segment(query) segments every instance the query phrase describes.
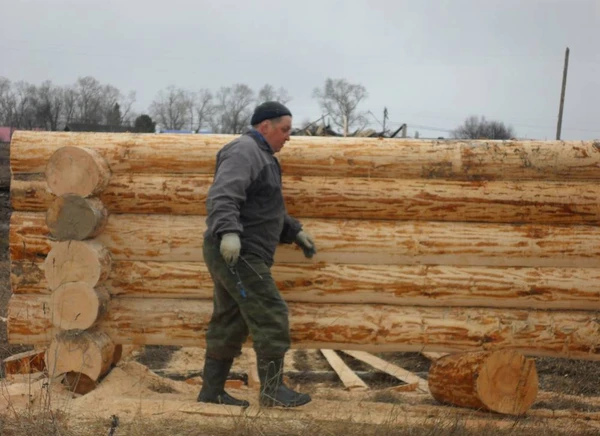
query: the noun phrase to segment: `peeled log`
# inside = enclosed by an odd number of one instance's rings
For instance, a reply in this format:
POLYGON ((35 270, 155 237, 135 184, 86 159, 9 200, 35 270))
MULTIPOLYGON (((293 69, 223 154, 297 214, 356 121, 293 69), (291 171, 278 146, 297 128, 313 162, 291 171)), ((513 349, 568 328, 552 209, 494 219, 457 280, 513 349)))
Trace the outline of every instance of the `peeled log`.
POLYGON ((50 205, 46 214, 46 222, 50 232, 55 239, 60 240, 84 240, 93 238, 102 232, 106 225, 108 220, 108 212, 99 198, 84 198, 77 195, 67 194, 67 195, 56 197, 50 205))
MULTIPOLYGON (((293 136, 279 154, 284 175, 311 176, 451 179, 456 180, 573 180, 600 179, 600 143, 592 141, 527 141, 423 140, 400 139, 309 137, 293 136)), ((106 159, 113 173, 192 173, 213 174, 216 155, 219 149, 239 135, 176 135, 160 134, 46 132, 16 131, 11 141, 11 169, 13 173, 43 173, 47 161, 56 149, 66 146, 85 146, 96 150, 106 159)))
POLYGON ((94 288, 83 282, 70 282, 62 285, 52 292, 50 300, 50 308, 52 315, 52 322, 54 326, 63 330, 85 330, 91 328, 106 312, 110 296, 107 290, 102 288, 94 288))
POLYGON ((114 344, 108 335, 101 331, 74 331, 72 332, 63 332, 57 335, 50 343, 46 356, 48 371, 50 377, 55 377, 59 375, 71 372, 75 372, 84 374, 92 380, 96 381, 109 370, 113 362, 114 344))
POLYGON ((92 148, 88 148, 69 146, 57 148, 49 158, 45 170, 46 180, 49 188, 55 195, 60 196, 67 194, 75 194, 84 197, 92 196, 97 194, 105 189, 110 178, 110 169, 107 162, 98 151, 92 148))
MULTIPOLYGON (((349 178, 283 176, 283 190, 289 214, 296 217, 452 221, 521 223, 600 224, 600 208, 597 201, 600 196, 600 184, 588 182, 523 181, 467 182, 455 181, 349 178)), ((212 180, 212 175, 117 174, 112 177, 108 187, 98 196, 111 213, 155 213, 183 215, 204 215, 206 196, 212 180)), ((14 178, 11 185, 12 208, 24 211, 44 211, 51 206, 55 196, 47 191, 44 180, 27 175, 26 179, 14 178)))
MULTIPOLYGON (((108 278, 111 268, 111 258, 109 250, 100 243, 96 241, 63 241, 52 244, 53 246, 44 262, 44 269, 47 286, 51 291, 66 283, 73 282, 82 282, 93 288, 97 285, 102 283, 108 278)), ((32 279, 25 281, 30 283, 34 280, 33 276, 32 279)), ((37 272, 32 274, 37 277, 37 272)), ((31 270, 31 264, 28 269, 31 270)))
POLYGON ((536 399, 538 388, 538 378, 534 360, 525 358, 521 353, 513 350, 498 350, 491 352, 461 353, 445 356, 437 360, 431 365, 428 378, 429 388, 433 397, 440 402, 464 407, 497 412, 512 415, 521 415, 527 412, 536 399))
MULTIPOLYGON (((289 303, 292 340, 294 348, 361 350, 374 352, 395 351, 420 352, 424 351, 447 352, 491 350, 509 348, 531 355, 600 360, 600 312, 566 311, 536 311, 484 308, 430 308, 376 305, 289 303)), ((112 298, 105 318, 99 322, 98 328, 108 334, 116 344, 134 344, 203 346, 205 331, 213 310, 213 302, 198 300, 112 298)), ((47 308, 48 296, 13 295, 9 301, 8 316, 9 343, 42 344, 49 343, 55 332, 47 308)))
MULTIPOLYGON (((313 234, 319 251, 313 259, 306 259, 295 244, 279 246, 275 258, 276 263, 311 263, 322 262, 344 264, 433 264, 486 266, 563 267, 600 268, 600 226, 513 225, 509 224, 423 222, 307 219, 302 221, 306 229, 313 234)), ((96 238, 109 249, 114 260, 146 260, 175 262, 202 261, 203 232, 205 228, 204 217, 168 215, 112 215, 104 232, 96 238)), ((11 215, 10 238, 11 260, 33 259, 46 256, 54 243, 47 238, 48 230, 42 213, 16 212, 11 215)))
MULTIPOLYGON (((288 264, 274 265, 271 272, 286 302, 383 304, 411 306, 444 306, 505 307, 535 309, 561 309, 600 310, 600 268, 538 268, 480 267, 437 265, 428 266, 374 265, 346 265, 317 263, 313 264, 288 264)), ((143 298, 213 299, 213 283, 205 265, 199 262, 114 261, 108 279, 103 284, 112 295, 143 298)), ((44 279, 41 262, 13 261, 11 265, 12 292, 19 294, 46 294, 50 292, 44 279)))

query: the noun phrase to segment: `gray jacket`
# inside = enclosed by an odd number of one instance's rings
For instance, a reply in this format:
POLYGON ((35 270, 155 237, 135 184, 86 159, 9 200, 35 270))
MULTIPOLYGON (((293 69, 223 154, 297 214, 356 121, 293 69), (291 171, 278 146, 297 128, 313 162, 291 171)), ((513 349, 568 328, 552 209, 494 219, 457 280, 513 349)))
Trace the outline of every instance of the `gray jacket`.
POLYGON ((300 222, 288 215, 285 206, 282 191, 280 166, 270 146, 258 132, 250 131, 224 146, 218 153, 213 184, 209 190, 206 203, 207 211, 207 229, 205 236, 218 244, 224 233, 239 233, 242 244, 241 255, 247 252, 253 253, 264 259, 270 267, 273 263, 274 254, 278 243, 294 243, 297 234, 302 228, 300 222))

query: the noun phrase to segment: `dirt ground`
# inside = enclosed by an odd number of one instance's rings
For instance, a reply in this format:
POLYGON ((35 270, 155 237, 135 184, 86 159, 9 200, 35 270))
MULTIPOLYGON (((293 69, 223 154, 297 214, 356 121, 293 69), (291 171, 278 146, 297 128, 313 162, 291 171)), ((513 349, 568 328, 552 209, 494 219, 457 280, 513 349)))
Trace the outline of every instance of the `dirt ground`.
MULTIPOLYGON (((113 369, 100 385, 104 387, 84 396, 73 396, 60 385, 55 388, 54 396, 79 413, 87 408, 92 408, 97 414, 109 416, 115 412, 114 405, 125 416, 127 410, 133 415, 141 410, 141 400, 148 401, 144 407, 157 419, 162 419, 169 410, 182 418, 198 414, 206 417, 206 413, 194 409, 199 386, 197 382, 203 366, 203 349, 172 346, 136 348, 117 368, 113 369), (186 412, 185 407, 193 408, 186 412)), ((316 350, 294 350, 287 361, 285 370, 292 385, 311 394, 317 401, 313 408, 317 414, 319 408, 336 404, 374 404, 378 407, 397 406, 412 408, 413 412, 425 408, 423 419, 434 413, 427 407, 439 406, 428 394, 402 393, 389 389, 402 384, 399 380, 371 368, 367 365, 340 352, 342 359, 366 381, 370 389, 364 392, 347 392, 337 378, 320 352, 316 350)), ((600 422, 600 363, 547 358, 535 358, 540 381, 540 394, 532 410, 540 413, 565 411, 586 413, 585 421, 600 422)), ((10 294, 8 239, 10 208, 8 187, 0 187, 0 316, 5 319, 10 294)), ((27 381, 29 389, 22 387, 24 380, 1 380, 3 390, 14 391, 14 401, 21 402, 30 409, 34 405, 40 406, 48 389, 48 382, 41 378, 27 381)), ((379 353, 379 357, 415 373, 423 378, 427 378, 430 361, 418 353, 379 353)), ((253 400, 255 394, 248 387, 249 356, 245 353, 232 367, 232 379, 243 380, 237 395, 253 400)), ((30 348, 7 343, 5 320, 0 323, 0 359, 30 348)), ((0 173, 5 174, 8 170, 7 162, 0 160, 0 173)), ((443 433, 422 433, 427 434, 447 434, 443 433)), ((3 424, 0 418, 0 431, 3 424)))

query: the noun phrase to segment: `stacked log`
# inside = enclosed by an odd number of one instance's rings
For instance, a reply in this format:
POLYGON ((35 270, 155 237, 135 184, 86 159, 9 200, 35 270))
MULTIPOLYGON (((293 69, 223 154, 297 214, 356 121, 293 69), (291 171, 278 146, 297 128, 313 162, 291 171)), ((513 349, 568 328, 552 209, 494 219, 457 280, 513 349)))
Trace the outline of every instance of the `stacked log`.
MULTIPOLYGON (((528 354, 600 360, 600 292, 595 285, 600 275, 600 236, 597 183, 600 178, 600 144, 589 142, 531 141, 423 141, 395 139, 293 137, 280 154, 287 207, 315 237, 320 252, 312 259, 305 259, 297 246, 278 247, 273 275, 290 305, 293 346, 374 351, 423 351, 446 352, 512 349, 528 354)), ((52 294, 57 281, 69 280, 70 286, 61 292, 98 304, 85 304, 96 329, 116 344, 162 344, 201 345, 212 308, 212 283, 201 258, 205 198, 212 179, 216 152, 234 137, 225 135, 95 134, 16 132, 11 148, 13 214, 10 231, 11 281, 14 293, 9 308, 9 339, 14 342, 44 344, 55 334, 52 294), (112 173, 108 181, 103 170, 93 170, 92 181, 83 183, 80 193, 61 192, 57 197, 48 187, 46 167, 56 150, 78 153, 75 160, 88 169, 101 156, 112 173), (53 269, 54 258, 85 261, 86 268, 53 269), (71 243, 73 252, 65 253, 64 243, 55 237, 84 238, 87 248, 71 243), (73 216, 75 210, 83 216, 74 226, 59 225, 60 218, 73 216)), ((75 180, 91 171, 74 172, 75 180)), ((68 166, 59 159, 56 168, 68 166)))
MULTIPOLYGON (((95 382, 109 370, 114 359, 115 343, 105 332, 97 329, 98 322, 105 316, 110 298, 109 291, 102 286, 109 276, 111 260, 110 253, 100 242, 92 239, 102 233, 108 222, 108 212, 97 195, 105 189, 110 178, 110 170, 105 160, 95 150, 70 146, 59 148, 52 154, 45 169, 45 179, 49 190, 53 197, 44 217, 45 231, 43 241, 52 242, 52 248, 48 251, 42 268, 49 297, 47 305, 51 323, 47 331, 52 334, 43 345, 49 345, 45 355, 50 376, 68 375, 69 383, 82 378, 95 382)), ((77 382, 73 387, 77 391, 77 382)))

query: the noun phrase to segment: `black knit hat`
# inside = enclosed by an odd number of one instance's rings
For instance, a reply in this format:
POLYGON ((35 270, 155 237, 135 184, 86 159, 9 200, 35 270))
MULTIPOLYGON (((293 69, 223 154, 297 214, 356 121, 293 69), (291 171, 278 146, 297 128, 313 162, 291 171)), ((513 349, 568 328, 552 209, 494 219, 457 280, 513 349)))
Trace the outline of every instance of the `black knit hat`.
POLYGON ((290 111, 287 107, 280 103, 275 101, 268 101, 257 106, 251 119, 251 125, 256 125, 265 120, 277 118, 283 116, 290 116, 292 115, 290 111))

